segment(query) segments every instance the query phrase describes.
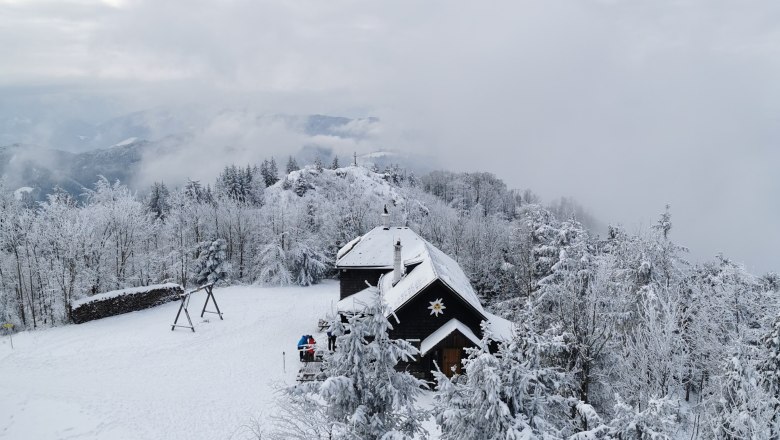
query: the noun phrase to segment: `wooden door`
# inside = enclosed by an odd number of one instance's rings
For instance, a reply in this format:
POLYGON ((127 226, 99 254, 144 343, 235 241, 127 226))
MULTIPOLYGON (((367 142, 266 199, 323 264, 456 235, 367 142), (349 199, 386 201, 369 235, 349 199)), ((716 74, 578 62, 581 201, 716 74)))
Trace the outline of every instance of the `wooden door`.
POLYGON ((454 366, 457 374, 461 374, 461 369, 462 349, 458 348, 444 348, 442 352, 442 369, 448 378, 453 375, 452 367, 454 366))

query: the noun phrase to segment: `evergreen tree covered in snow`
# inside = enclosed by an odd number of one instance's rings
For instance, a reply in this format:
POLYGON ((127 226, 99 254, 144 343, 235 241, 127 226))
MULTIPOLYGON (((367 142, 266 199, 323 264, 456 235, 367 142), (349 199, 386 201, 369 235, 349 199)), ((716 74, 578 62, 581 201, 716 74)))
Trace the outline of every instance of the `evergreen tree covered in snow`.
POLYGON ((300 169, 300 168, 295 158, 291 156, 289 156, 288 161, 286 165, 286 173, 288 174, 294 171, 296 171, 300 169))
POLYGON ((169 201, 170 193, 164 183, 160 182, 155 182, 152 186, 147 206, 150 212, 154 214, 157 219, 162 219, 166 216, 170 209, 170 205, 169 201))
POLYGON ((623 402, 618 395, 614 397, 616 401, 614 408, 615 417, 607 424, 603 423, 601 418, 590 405, 580 403, 576 408, 577 416, 588 429, 577 433, 569 437, 568 440, 594 440, 598 439, 611 440, 671 440, 679 430, 677 415, 679 406, 669 398, 651 398, 645 408, 641 411, 623 402))
POLYGON ((205 241, 199 244, 199 256, 195 262, 194 279, 195 283, 199 285, 203 285, 220 281, 226 279, 231 265, 226 261, 226 242, 222 239, 217 239, 212 241, 205 241))
POLYGON ((555 368, 542 366, 541 351, 556 350, 557 343, 533 334, 527 326, 511 341, 501 344, 498 353, 491 353, 488 347, 491 336, 487 328, 483 326, 484 337, 479 347, 470 349, 467 359, 463 360, 464 374, 450 379, 440 371, 435 372, 437 387, 435 413, 444 439, 519 439, 542 438, 556 435, 562 427, 555 424, 567 420, 565 400, 556 393, 565 386, 565 377, 555 368))
POLYGON ((328 405, 330 417, 344 427, 345 438, 366 439, 393 438, 411 438, 416 434, 423 433, 421 422, 426 414, 414 406, 415 398, 420 395, 424 383, 405 372, 396 371, 395 366, 401 361, 410 361, 419 353, 408 341, 390 339, 388 332, 393 327, 387 317, 388 307, 377 293, 375 301, 368 305, 363 316, 354 316, 349 319, 348 333, 337 338, 337 351, 328 359, 327 378, 320 388, 320 395, 328 405))
MULTIPOLYGON (((370 439, 412 439, 416 435, 425 435, 421 422, 428 416, 414 405, 416 398, 421 394, 424 383, 405 372, 396 371, 395 367, 401 361, 410 361, 418 352, 408 341, 389 339, 388 332, 392 327, 387 317, 388 310, 378 293, 362 314, 349 317, 348 332, 337 339, 336 351, 326 359, 326 381, 298 385, 288 392, 294 396, 304 394, 305 398, 294 399, 287 398, 287 404, 309 405, 316 401, 320 406, 311 413, 322 414, 324 418, 316 422, 320 426, 324 425, 327 429, 304 428, 309 430, 328 434, 320 438, 365 440, 370 439)), ((309 425, 314 421, 303 421, 298 425, 309 425)))
POLYGON ((274 158, 271 158, 271 160, 264 160, 261 165, 259 171, 262 178, 264 182, 266 187, 270 186, 274 184, 279 180, 278 173, 278 168, 274 158))

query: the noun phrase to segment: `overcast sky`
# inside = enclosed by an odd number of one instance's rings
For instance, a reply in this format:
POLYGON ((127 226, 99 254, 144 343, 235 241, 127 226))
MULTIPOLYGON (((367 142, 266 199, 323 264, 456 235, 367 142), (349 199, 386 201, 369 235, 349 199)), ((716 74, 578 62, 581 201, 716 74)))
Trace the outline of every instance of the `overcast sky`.
POLYGON ((250 106, 260 112, 380 117, 385 127, 384 146, 436 154, 446 168, 494 171, 512 187, 531 188, 547 199, 573 195, 604 222, 622 223, 630 230, 648 227, 668 202, 672 206, 675 240, 692 248, 694 259, 709 258, 721 251, 757 272, 780 269, 780 177, 776 174, 780 158, 780 2, 755 0, 723 1, 566 0, 461 2, 449 1, 261 1, 133 0, 0 0, 0 98, 8 109, 100 122, 100 118, 158 106, 250 106))

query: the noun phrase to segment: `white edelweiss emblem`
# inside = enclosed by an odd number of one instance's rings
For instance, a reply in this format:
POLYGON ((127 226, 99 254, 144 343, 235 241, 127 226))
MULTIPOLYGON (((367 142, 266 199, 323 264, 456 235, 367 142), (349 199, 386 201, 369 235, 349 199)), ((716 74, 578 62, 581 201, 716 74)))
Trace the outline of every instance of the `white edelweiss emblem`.
POLYGON ((434 301, 430 301, 430 306, 427 308, 432 311, 429 313, 436 316, 437 318, 439 314, 443 314, 446 307, 443 303, 441 298, 434 301))

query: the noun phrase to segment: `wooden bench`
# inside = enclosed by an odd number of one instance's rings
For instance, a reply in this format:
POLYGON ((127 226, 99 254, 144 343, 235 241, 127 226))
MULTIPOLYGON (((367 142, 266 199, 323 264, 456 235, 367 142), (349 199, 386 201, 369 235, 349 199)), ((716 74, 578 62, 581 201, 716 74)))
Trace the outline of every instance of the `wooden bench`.
POLYGON ((296 378, 297 382, 307 382, 311 381, 324 380, 324 364, 321 359, 320 361, 314 360, 316 361, 310 361, 304 362, 299 371, 296 378))
POLYGON ((327 320, 323 319, 319 319, 318 324, 319 331, 322 332, 326 331, 330 326, 330 322, 327 320))

